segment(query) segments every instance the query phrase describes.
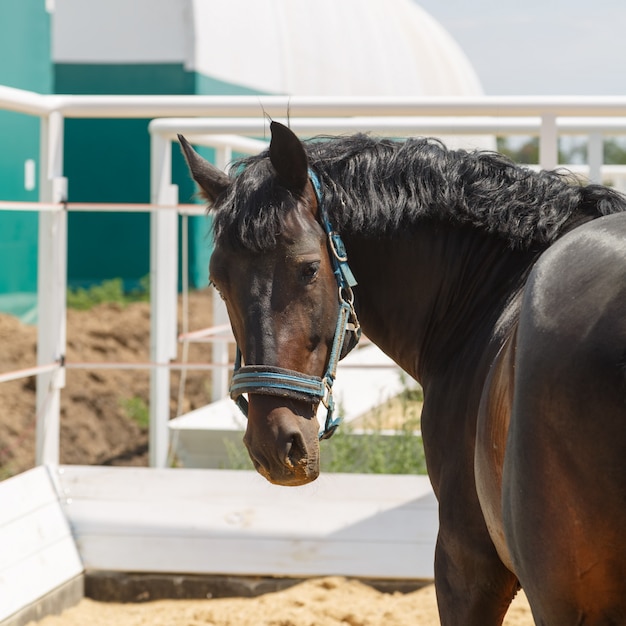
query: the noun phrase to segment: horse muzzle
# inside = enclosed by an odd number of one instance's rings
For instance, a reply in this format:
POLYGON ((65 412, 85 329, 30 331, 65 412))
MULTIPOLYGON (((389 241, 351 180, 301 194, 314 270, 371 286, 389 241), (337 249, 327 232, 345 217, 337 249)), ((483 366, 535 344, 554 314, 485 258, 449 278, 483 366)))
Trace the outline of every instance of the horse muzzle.
POLYGON ((248 420, 244 441, 255 469, 271 483, 286 486, 299 486, 313 481, 318 477, 320 453, 318 433, 318 424, 315 414, 315 407, 309 403, 296 401, 279 397, 253 394, 250 398, 248 420))

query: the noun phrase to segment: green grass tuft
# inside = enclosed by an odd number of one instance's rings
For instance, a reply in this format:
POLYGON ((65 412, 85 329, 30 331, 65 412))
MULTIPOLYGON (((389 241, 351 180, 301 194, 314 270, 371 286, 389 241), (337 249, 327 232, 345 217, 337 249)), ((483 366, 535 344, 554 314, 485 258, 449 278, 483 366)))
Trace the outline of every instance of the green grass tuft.
POLYGON ((133 397, 120 400, 120 406, 128 418, 136 423, 141 428, 146 430, 149 426, 149 409, 147 404, 144 399, 138 396, 133 397))
POLYGON ((119 278, 108 279, 99 284, 93 285, 88 288, 69 288, 67 292, 67 307, 72 309, 81 310, 88 310, 100 304, 107 303, 116 303, 122 306, 125 306, 132 302, 145 301, 149 301, 149 275, 141 279, 139 288, 129 292, 124 292, 123 280, 119 278))

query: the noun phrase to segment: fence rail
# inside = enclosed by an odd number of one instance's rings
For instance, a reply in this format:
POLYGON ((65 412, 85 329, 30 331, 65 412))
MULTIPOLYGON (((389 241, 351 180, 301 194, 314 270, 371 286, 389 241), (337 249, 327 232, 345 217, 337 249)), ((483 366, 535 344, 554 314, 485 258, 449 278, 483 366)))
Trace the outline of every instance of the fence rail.
POLYGON ((51 372, 57 370, 61 367, 61 363, 57 361, 57 362, 11 371, 0 374, 0 383, 8 382, 25 378, 44 373, 51 372))
MULTIPOLYGON (((37 375, 37 463, 58 463, 59 443, 60 390, 64 385, 66 367, 148 367, 151 372, 150 419, 150 464, 163 467, 167 461, 169 405, 169 370, 199 366, 214 369, 214 395, 224 394, 228 375, 228 338, 215 333, 202 339, 186 329, 180 338, 177 333, 177 279, 178 215, 200 215, 205 211, 201 206, 178 204, 178 190, 171 180, 172 139, 181 131, 196 143, 215 147, 217 166, 225 167, 234 152, 256 152, 266 145, 266 115, 278 120, 289 114, 289 122, 297 133, 310 134, 367 131, 390 135, 530 134, 539 136, 539 166, 550 169, 558 165, 558 137, 569 134, 589 136, 588 166, 571 168, 585 173, 594 181, 607 174, 624 178, 624 168, 608 168, 602 164, 602 142, 605 135, 626 135, 626 96, 588 97, 348 98, 265 96, 92 96, 44 95, 0 86, 0 108, 40 117, 40 202, 0 202, 0 210, 37 211, 39 215, 38 297, 40 310, 48 312, 38 323, 37 367, 0 375, 0 382, 27 376, 37 375), (151 346, 149 362, 139 364, 65 363, 67 220, 68 211, 115 211, 150 212, 151 346), (151 118, 151 204, 119 204, 69 203, 63 168, 64 122, 65 118, 151 118), (211 340, 216 345, 214 364, 176 363, 178 341, 211 340)), ((221 301, 215 297, 214 324, 222 327, 227 321, 221 301)))
POLYGON ((0 201, 0 211, 35 211, 40 212, 44 211, 91 212, 117 212, 140 213, 150 213, 156 211, 174 211, 180 215, 197 216, 206 215, 206 209, 200 205, 189 204, 161 205, 157 206, 146 203, 99 203, 57 202, 53 203, 17 201, 0 201))

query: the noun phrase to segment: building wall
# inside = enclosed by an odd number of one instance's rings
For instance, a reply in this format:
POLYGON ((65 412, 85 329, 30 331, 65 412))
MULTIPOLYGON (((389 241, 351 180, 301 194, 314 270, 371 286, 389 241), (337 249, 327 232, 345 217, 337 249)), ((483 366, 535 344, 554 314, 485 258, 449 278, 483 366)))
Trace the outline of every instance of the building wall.
MULTIPOLYGON (((133 120, 117 120, 67 119, 65 126, 65 172, 69 182, 69 200, 85 202, 120 202, 147 203, 150 198, 150 142, 147 119, 133 120)), ((149 271, 149 214, 116 214, 70 213, 68 224, 68 281, 70 286, 87 286, 109 278, 122 277, 128 289, 136 288, 149 271)), ((159 64, 55 63, 54 68, 54 89, 56 93, 93 94, 238 94, 250 92, 237 86, 207 78, 186 70, 182 64, 168 63, 159 64)), ((208 264, 210 253, 209 218, 191 217, 189 231, 189 279, 192 286, 198 288, 208 285, 208 264)), ((179 186, 179 196, 182 203, 194 202, 195 189, 179 151, 173 148, 173 182, 179 186)), ((211 151, 204 154, 211 159, 211 151)))
MULTIPOLYGON (((106 94, 239 94, 256 92, 193 72, 187 56, 192 47, 192 4, 190 0, 112 0, 105 3, 88 0, 56 0, 48 3, 54 13, 46 11, 46 0, 3 0, 0 4, 0 58, 9 62, 0 63, 0 84, 45 93, 106 94)), ((65 126, 65 173, 69 180, 69 201, 149 202, 150 139, 147 129, 149 120, 68 120, 65 126)), ((98 214, 82 213, 69 215, 68 262, 69 286, 87 286, 112 277, 122 277, 128 288, 136 287, 149 270, 149 216, 145 214, 98 214)), ((35 310, 37 282, 37 212, 0 212, 0 310, 21 315, 35 310)), ((0 156, 0 198, 19 200, 38 200, 39 119, 0 110, 0 135, 4 139, 0 156), (25 188, 25 161, 35 162, 34 186, 25 188)), ((210 218, 194 217, 190 220, 190 283, 196 287, 206 286, 210 251, 210 218)), ((179 185, 181 202, 193 202, 195 190, 181 156, 175 148, 173 179, 179 185)))
MULTIPOLYGON (((194 41, 194 9, 193 0, 109 0, 105 3, 88 0, 56 0, 53 27, 54 88, 55 93, 105 94, 208 94, 221 95, 258 93, 227 82, 200 75, 193 69, 194 41)), ((67 120, 65 162, 70 201, 127 202, 149 202, 149 149, 148 120, 67 120)), ((145 214, 70 214, 69 223, 68 279, 70 286, 84 286, 113 277, 123 277, 128 288, 134 287, 149 270, 149 216, 145 214)), ((192 287, 207 286, 210 247, 208 218, 189 217, 189 276, 192 287)), ((193 202, 195 190, 183 160, 174 148, 173 181, 179 185, 181 203, 193 202)))
MULTIPOLYGON (((150 142, 147 119, 67 119, 65 125, 65 172, 69 182, 69 201, 147 203, 150 199, 150 142)), ((70 213, 68 221, 68 281, 70 286, 85 286, 115 277, 123 278, 128 289, 137 287, 141 279, 149 273, 149 215, 145 213, 70 213)), ((54 65, 54 88, 57 93, 92 94, 193 94, 194 78, 178 64, 151 65, 147 64, 118 65, 114 64, 58 64, 54 65)), ((193 191, 188 178, 177 177, 181 188, 181 200, 188 199, 193 191)))
MULTIPOLYGON (((46 10, 45 0, 1 0, 0 9, 0 84, 43 93, 50 93, 52 88, 50 49, 50 17, 46 10)), ((0 212, 0 309, 20 314, 34 307, 37 287, 37 213, 0 212)), ((0 153, 0 198, 19 201, 32 201, 38 199, 39 123, 38 118, 0 110, 0 135, 2 142, 0 153), (35 184, 30 188, 25 188, 25 163, 28 159, 35 163, 35 184)))
MULTIPOLYGON (((4 0, 0 4, 0 59, 0 83, 46 93, 103 94, 254 94, 265 93, 379 95, 467 95, 481 92, 479 83, 463 54, 445 32, 411 0, 343 0, 340 7, 332 0, 303 1, 296 10, 291 0, 106 0, 4 0), (316 46, 308 45, 307 32, 315 32, 316 46)), ((69 182, 69 201, 149 202, 149 147, 148 120, 69 120, 65 124, 65 172, 69 182)), ((69 286, 83 286, 120 276, 131 289, 149 272, 149 216, 145 214, 80 214, 70 214, 68 273, 69 286)), ((36 214, 0 214, 0 266, 11 269, 0 273, 0 293, 23 291, 31 293, 36 289, 36 214)), ((38 161, 38 120, 0 111, 0 129, 8 147, 0 153, 0 197, 27 200, 37 199, 38 188, 24 189, 24 160, 38 161)), ((206 286, 209 253, 209 218, 190 218, 190 277, 192 286, 206 286)), ((173 180, 179 185, 181 202, 191 201, 194 189, 181 156, 174 150, 173 180)))

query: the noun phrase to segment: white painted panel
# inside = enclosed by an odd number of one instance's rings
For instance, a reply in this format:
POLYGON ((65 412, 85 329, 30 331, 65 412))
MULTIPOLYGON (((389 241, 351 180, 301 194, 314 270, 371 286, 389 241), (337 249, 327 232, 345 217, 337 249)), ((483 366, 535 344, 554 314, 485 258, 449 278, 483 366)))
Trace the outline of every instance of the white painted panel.
POLYGON ((47 468, 39 467, 30 470, 10 479, 0 482, 0 530, 4 526, 38 508, 58 501, 56 493, 51 483, 47 468))
POLYGON ((7 570, 0 570, 0 621, 24 608, 66 582, 79 575, 83 570, 82 565, 76 551, 75 544, 69 536, 64 540, 49 546, 40 546, 36 553, 31 554, 7 570))
MULTIPOLYGON (((339 363, 336 381, 333 387, 335 402, 338 407, 343 418, 348 422, 358 417, 402 392, 405 387, 414 388, 418 383, 407 374, 403 372, 399 366, 375 345, 369 344, 353 351, 339 363)), ((324 420, 326 415, 321 411, 324 420)))
POLYGON ((431 530, 430 517, 437 512, 434 500, 429 497, 399 506, 385 506, 374 501, 366 502, 361 501, 329 502, 319 498, 309 498, 280 506, 273 500, 263 503, 240 500, 191 503, 171 498, 161 502, 72 501, 66 508, 78 536, 106 532, 112 535, 156 535, 164 537, 212 535, 225 538, 250 534, 260 537, 327 539, 342 540, 412 542, 431 530))
POLYGON ((378 476, 327 474, 314 483, 298 488, 272 486, 255 473, 220 470, 186 470, 134 468, 104 468, 64 466, 57 478, 64 505, 87 569, 105 570, 278 575, 324 575, 337 574, 372 577, 431 578, 437 523, 437 506, 427 478, 423 476, 378 476))
POLYGON ((62 541, 48 546, 39 546, 38 550, 7 569, 0 570, 0 620, 4 619, 24 608, 68 581, 81 574, 83 567, 76 551, 74 541, 69 537, 62 541))
MULTIPOLYGON (((205 415, 199 429, 193 429, 188 421, 183 428, 170 428, 170 444, 179 467, 190 468, 211 468, 215 469, 236 467, 234 460, 241 454, 241 458, 248 459, 248 454, 243 443, 243 436, 245 428, 245 422, 239 430, 230 429, 222 430, 207 427, 209 423, 205 415)), ((243 421, 243 415, 230 398, 226 398, 217 402, 240 414, 234 416, 233 425, 236 420, 243 421)), ((167 425, 171 424, 171 419, 167 425)))
POLYGON ((287 488, 273 485, 254 472, 227 470, 126 468, 85 466, 61 466, 56 474, 57 488, 63 496, 74 500, 82 498, 98 500, 143 500, 166 499, 175 495, 176 499, 190 499, 195 500, 206 498, 216 500, 227 498, 263 501, 271 498, 277 502, 305 500, 310 496, 318 498, 322 492, 324 498, 330 500, 347 500, 372 499, 383 502, 389 500, 403 503, 431 493, 429 481, 425 476, 396 475, 324 474, 315 482, 296 488, 287 488))
POLYGON ((82 573, 83 567, 68 524, 60 505, 47 468, 39 467, 0 483, 0 620, 4 619, 82 573))
POLYGON ((298 576, 315 576, 338 575, 361 577, 401 579, 433 579, 433 542, 405 544, 351 541, 335 542, 328 541, 265 539, 242 537, 228 539, 207 537, 203 538, 120 537, 103 534, 79 538, 79 545, 86 569, 124 571, 200 573, 243 575, 298 576))
POLYGON ((2 526, 0 534, 0 548, 1 562, 0 569, 6 569, 23 559, 35 554, 41 546, 54 545, 72 536, 66 519, 57 501, 31 511, 10 523, 2 526))

